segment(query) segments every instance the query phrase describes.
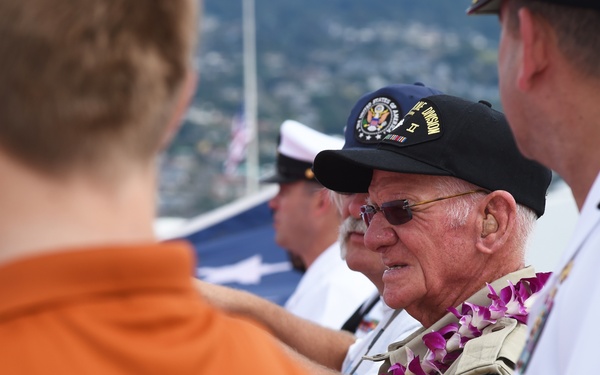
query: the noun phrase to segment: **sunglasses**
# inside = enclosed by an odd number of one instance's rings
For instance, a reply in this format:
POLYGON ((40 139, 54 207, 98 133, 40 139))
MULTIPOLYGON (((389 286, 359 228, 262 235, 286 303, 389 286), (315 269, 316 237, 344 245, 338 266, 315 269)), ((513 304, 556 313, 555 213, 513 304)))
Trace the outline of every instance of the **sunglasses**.
POLYGON ((380 208, 374 205, 364 205, 360 207, 360 211, 361 217, 367 226, 369 226, 374 216, 378 212, 382 212, 387 221, 392 225, 399 225, 404 224, 411 220, 413 216, 411 208, 448 199, 476 193, 490 193, 485 190, 478 189, 449 196, 418 202, 410 205, 407 199, 397 200, 383 203, 380 208))

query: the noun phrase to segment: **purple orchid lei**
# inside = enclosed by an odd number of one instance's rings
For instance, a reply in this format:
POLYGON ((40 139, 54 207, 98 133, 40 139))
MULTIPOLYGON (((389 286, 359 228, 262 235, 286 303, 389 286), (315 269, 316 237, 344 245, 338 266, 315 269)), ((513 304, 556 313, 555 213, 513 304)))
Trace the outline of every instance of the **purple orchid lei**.
POLYGON ((423 341, 428 350, 423 360, 406 347, 408 366, 397 363, 390 367, 387 374, 396 375, 432 375, 443 374, 462 353, 464 346, 469 340, 481 336, 483 329, 492 324, 502 317, 514 318, 521 323, 527 323, 528 312, 525 302, 533 295, 539 292, 552 273, 537 273, 535 277, 521 279, 515 286, 511 282, 497 294, 491 285, 487 284, 491 303, 488 307, 477 305, 468 302, 462 303, 461 312, 453 307, 447 309, 459 319, 459 323, 451 323, 436 331, 431 332, 423 336, 423 341))

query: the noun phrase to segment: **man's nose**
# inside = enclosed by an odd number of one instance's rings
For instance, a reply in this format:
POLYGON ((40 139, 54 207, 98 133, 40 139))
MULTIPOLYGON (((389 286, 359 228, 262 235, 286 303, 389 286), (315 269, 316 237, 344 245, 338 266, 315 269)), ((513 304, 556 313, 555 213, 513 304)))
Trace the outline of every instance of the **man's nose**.
POLYGON ((365 246, 370 250, 376 252, 383 252, 385 247, 393 246, 397 242, 398 238, 392 227, 381 213, 376 213, 373 217, 370 224, 365 232, 364 239, 365 246))

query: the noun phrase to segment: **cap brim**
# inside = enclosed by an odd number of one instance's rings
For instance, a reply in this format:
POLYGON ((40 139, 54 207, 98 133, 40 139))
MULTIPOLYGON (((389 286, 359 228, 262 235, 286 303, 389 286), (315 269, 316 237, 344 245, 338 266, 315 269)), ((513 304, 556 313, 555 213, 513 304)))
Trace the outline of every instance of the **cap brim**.
POLYGON ((329 150, 319 152, 314 161, 313 168, 315 176, 320 183, 327 188, 334 191, 350 193, 367 193, 374 169, 401 173, 435 175, 452 175, 444 170, 395 152, 383 149, 357 149, 329 150))
POLYGON ((258 180, 260 181, 258 182, 266 184, 269 183, 273 183, 284 184, 291 183, 302 180, 302 178, 296 177, 284 176, 279 174, 275 174, 275 175, 258 180))
POLYGON ((467 15, 478 14, 497 14, 500 10, 501 0, 480 0, 473 3, 467 10, 467 15))

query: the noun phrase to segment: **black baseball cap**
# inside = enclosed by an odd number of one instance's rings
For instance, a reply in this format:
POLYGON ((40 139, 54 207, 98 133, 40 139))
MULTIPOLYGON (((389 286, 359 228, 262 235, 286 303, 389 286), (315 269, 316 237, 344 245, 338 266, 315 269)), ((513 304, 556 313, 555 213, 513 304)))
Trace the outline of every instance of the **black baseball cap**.
MULTIPOLYGON (((502 0, 473 0, 471 6, 467 10, 467 14, 498 14, 502 0)), ((534 1, 545 3, 572 7, 587 8, 600 10, 600 0, 536 0, 534 1)))
POLYGON ((540 216, 544 213, 546 192, 552 177, 551 171, 535 161, 525 158, 519 151, 504 115, 494 109, 485 101, 473 102, 449 95, 434 95, 421 100, 409 111, 402 121, 398 122, 374 149, 325 150, 317 154, 313 166, 316 177, 326 188, 339 192, 358 193, 367 192, 374 169, 394 172, 455 177, 489 190, 505 190, 511 193, 517 202, 531 208, 540 216))

